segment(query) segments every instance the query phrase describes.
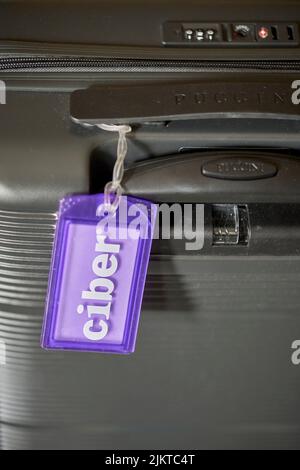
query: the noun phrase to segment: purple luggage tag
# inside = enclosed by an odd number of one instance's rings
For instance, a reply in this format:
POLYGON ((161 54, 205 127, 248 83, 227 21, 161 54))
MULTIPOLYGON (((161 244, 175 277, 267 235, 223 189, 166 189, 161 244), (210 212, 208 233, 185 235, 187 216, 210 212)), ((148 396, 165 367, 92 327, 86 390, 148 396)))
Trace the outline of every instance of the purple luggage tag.
POLYGON ((127 354, 134 351, 141 306, 154 229, 156 214, 156 205, 149 201, 121 195, 122 191, 121 183, 124 171, 124 161, 127 150, 126 133, 132 131, 129 126, 104 125, 100 125, 101 129, 119 132, 118 155, 113 174, 113 180, 106 185, 104 194, 67 196, 60 203, 52 260, 41 343, 42 348, 127 354))
POLYGON ((61 201, 55 240, 42 340, 42 347, 49 349, 64 349, 119 353, 129 353, 134 351, 141 305, 151 246, 157 206, 148 201, 125 196, 121 196, 117 211, 113 214, 98 216, 97 211, 105 199, 103 194, 66 197, 61 201))

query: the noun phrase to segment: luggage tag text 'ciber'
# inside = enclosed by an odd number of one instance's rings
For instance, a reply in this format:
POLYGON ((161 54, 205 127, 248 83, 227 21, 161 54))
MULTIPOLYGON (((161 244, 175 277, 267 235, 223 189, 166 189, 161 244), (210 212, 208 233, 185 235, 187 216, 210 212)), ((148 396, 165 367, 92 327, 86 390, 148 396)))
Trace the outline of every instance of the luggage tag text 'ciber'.
POLYGON ((60 203, 49 281, 47 300, 41 343, 42 347, 48 349, 63 349, 127 354, 134 351, 145 282, 151 247, 156 215, 156 205, 149 201, 121 195, 121 184, 124 168, 122 168, 127 149, 125 133, 128 126, 110 126, 109 130, 119 130, 118 157, 114 170, 113 181, 106 185, 104 194, 67 196, 60 203))

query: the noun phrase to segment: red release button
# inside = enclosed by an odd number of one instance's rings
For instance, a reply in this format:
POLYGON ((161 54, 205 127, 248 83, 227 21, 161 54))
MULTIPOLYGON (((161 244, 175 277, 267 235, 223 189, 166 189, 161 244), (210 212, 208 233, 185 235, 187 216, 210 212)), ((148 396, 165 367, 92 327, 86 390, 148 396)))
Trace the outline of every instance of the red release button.
POLYGON ((261 27, 258 31, 258 36, 262 39, 266 39, 269 35, 269 29, 266 27, 261 27))

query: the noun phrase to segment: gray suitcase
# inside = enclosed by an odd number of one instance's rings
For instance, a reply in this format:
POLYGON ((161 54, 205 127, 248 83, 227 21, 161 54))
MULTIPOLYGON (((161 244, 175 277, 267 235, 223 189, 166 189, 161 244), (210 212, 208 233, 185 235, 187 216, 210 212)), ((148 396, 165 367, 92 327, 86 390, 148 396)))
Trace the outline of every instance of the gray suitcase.
POLYGON ((1 3, 0 60, 2 87, 0 114, 0 434, 2 449, 299 449, 300 419, 298 400, 300 389, 299 343, 300 337, 300 226, 299 107, 292 102, 292 83, 300 78, 299 43, 300 6, 291 1, 254 1, 230 6, 218 1, 198 2, 112 0, 108 2, 1 3), (205 203, 205 237, 203 250, 187 253, 179 241, 154 240, 135 354, 127 356, 45 351, 40 348, 40 335, 58 203, 63 195, 74 192, 99 193, 110 178, 115 156, 116 137, 79 125, 78 120, 132 122, 135 131, 129 139, 125 192, 171 204, 175 202, 205 203), (233 242, 230 231, 238 219, 240 237, 233 242), (199 31, 206 35, 202 43, 199 31), (232 208, 239 219, 232 218, 232 208), (210 40, 208 30, 215 32, 210 40))

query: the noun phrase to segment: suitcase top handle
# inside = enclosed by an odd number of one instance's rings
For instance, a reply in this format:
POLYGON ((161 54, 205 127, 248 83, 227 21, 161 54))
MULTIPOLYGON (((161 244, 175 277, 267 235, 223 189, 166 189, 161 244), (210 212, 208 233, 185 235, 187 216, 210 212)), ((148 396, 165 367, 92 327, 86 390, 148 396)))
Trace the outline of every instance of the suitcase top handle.
POLYGON ((148 83, 139 84, 103 85, 95 86, 85 89, 76 90, 72 93, 70 103, 70 113, 73 120, 77 122, 95 124, 104 122, 117 124, 132 123, 130 124, 158 121, 164 121, 219 117, 229 118, 244 117, 265 117, 300 119, 300 108, 292 97, 298 92, 289 78, 283 75, 276 81, 268 81, 264 78, 255 76, 252 80, 247 77, 247 81, 235 78, 210 81, 199 80, 195 81, 148 83))

